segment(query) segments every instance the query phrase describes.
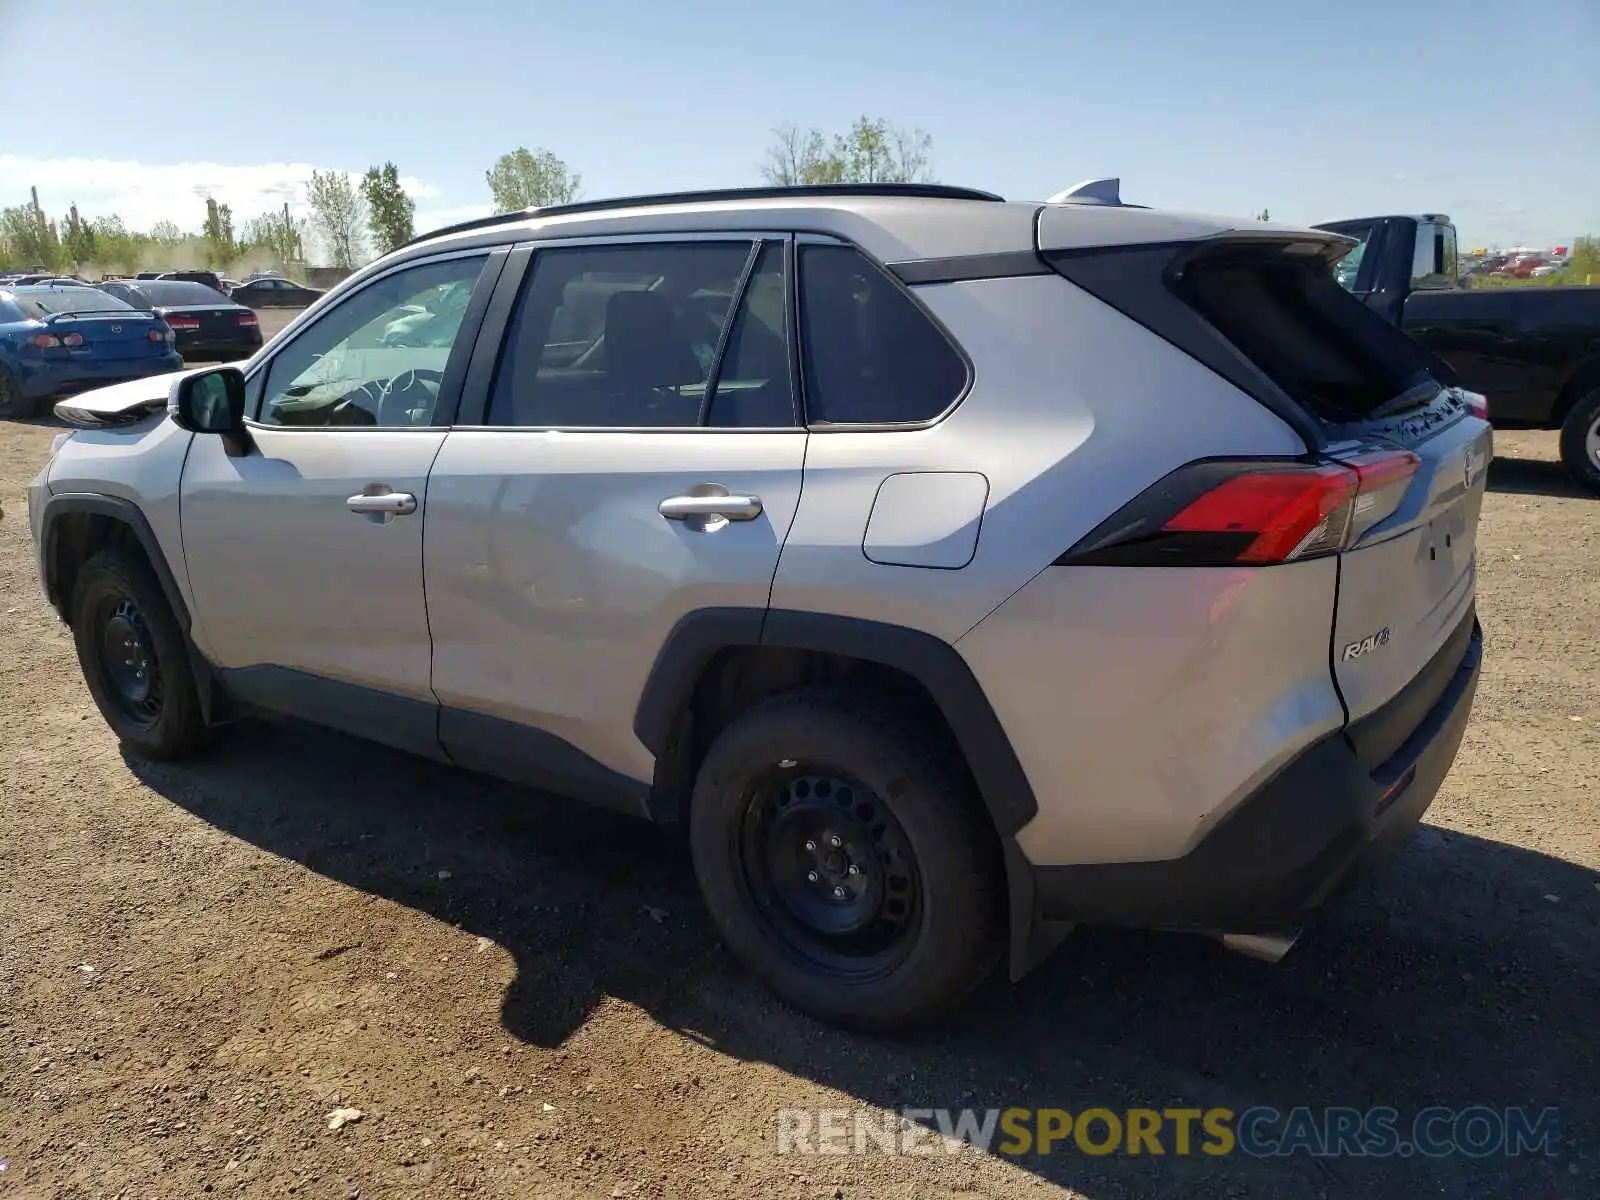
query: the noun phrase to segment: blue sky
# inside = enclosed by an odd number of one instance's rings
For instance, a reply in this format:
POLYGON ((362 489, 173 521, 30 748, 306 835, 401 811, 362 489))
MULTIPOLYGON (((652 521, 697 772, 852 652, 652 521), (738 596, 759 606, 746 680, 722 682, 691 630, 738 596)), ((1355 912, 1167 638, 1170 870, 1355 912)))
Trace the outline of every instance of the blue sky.
POLYGON ((116 211, 137 226, 164 216, 197 228, 206 191, 231 204, 240 219, 291 198, 312 166, 357 170, 393 158, 418 195, 419 227, 485 210, 484 169, 517 144, 551 149, 582 174, 585 196, 754 183, 772 128, 786 122, 839 130, 863 112, 930 133, 938 178, 1036 199, 1090 175, 1120 174, 1126 199, 1168 208, 1250 214, 1306 223, 1382 211, 1442 210, 1457 218, 1464 244, 1556 244, 1600 225, 1600 0, 1347 0, 1343 3, 1145 0, 899 4, 603 0, 533 4, 511 0, 268 0, 169 7, 127 2, 66 5, 0 0, 0 73, 11 101, 0 138, 0 206, 22 202, 33 183, 52 212, 75 200, 86 214, 116 211))

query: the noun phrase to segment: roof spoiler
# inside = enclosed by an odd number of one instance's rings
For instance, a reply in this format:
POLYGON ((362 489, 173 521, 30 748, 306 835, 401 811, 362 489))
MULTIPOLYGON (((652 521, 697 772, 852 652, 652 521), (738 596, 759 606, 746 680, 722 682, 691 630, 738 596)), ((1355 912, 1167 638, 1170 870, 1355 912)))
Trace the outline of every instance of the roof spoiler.
POLYGON ((1046 202, 1050 204, 1142 208, 1148 206, 1124 204, 1120 196, 1120 177, 1102 177, 1083 181, 1069 188, 1050 196, 1046 202))

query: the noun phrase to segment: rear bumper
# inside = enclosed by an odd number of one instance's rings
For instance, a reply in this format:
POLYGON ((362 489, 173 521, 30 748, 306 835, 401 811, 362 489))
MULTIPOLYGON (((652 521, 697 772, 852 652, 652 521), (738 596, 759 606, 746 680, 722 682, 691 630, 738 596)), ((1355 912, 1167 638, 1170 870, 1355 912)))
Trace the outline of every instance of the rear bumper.
POLYGON ((1032 867, 1036 914, 1045 920, 1204 930, 1265 931, 1292 924, 1307 910, 1322 902, 1358 864, 1409 837, 1435 796, 1456 756, 1471 709, 1481 666, 1481 629, 1471 613, 1462 627, 1411 687, 1373 717, 1386 727, 1375 731, 1364 722, 1316 742, 1241 804, 1184 857, 1167 861, 1032 867), (1434 700, 1420 713, 1405 701, 1430 692, 1434 700), (1372 764, 1373 745, 1393 746, 1380 763, 1372 764), (1392 732, 1396 719, 1406 722, 1399 737, 1392 732))
POLYGON ((144 359, 107 360, 100 362, 54 361, 21 364, 20 381, 24 396, 37 399, 67 395, 141 378, 170 373, 182 369, 182 360, 175 351, 144 359))
POLYGON ((178 339, 177 350, 185 361, 228 361, 250 357, 261 348, 262 340, 258 332, 255 338, 241 337, 224 340, 216 339, 178 339))

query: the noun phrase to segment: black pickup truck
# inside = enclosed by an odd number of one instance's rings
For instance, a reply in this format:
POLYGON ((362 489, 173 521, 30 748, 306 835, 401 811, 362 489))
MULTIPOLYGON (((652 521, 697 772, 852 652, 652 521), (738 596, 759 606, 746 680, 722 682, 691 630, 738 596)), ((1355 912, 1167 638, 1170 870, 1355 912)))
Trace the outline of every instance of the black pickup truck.
POLYGON ((1587 488, 1600 494, 1600 287, 1467 287, 1459 277, 1456 231, 1448 216, 1430 215, 1371 217, 1331 222, 1318 227, 1354 238, 1358 244, 1333 269, 1340 283, 1443 360, 1453 382, 1487 397, 1492 423, 1503 428, 1559 429, 1562 463, 1587 488))

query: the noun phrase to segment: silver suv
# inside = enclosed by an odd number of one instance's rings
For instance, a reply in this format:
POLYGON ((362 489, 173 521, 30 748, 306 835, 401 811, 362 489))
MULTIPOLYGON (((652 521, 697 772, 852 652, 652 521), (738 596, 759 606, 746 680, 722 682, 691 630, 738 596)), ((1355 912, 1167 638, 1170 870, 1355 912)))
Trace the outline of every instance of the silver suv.
POLYGON ((1351 244, 1338 234, 1142 211, 1099 193, 1024 204, 950 187, 868 186, 697 193, 578 204, 478 220, 424 237, 364 269, 306 311, 246 364, 113 387, 62 402, 57 414, 92 431, 62 435, 28 496, 46 593, 73 632, 86 681, 108 724, 135 753, 176 758, 249 710, 280 712, 661 822, 685 821, 710 914, 733 952, 795 1006, 834 1022, 881 1029, 928 1019, 958 1001, 1004 957, 1019 978, 1077 922, 1107 922, 1205 931, 1270 956, 1368 852, 1413 828, 1454 760, 1481 662, 1473 549, 1492 437, 1477 396, 1439 386, 1414 346, 1336 285, 1328 268, 1351 244))

